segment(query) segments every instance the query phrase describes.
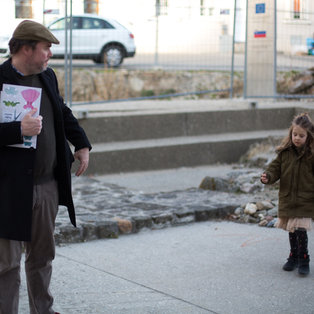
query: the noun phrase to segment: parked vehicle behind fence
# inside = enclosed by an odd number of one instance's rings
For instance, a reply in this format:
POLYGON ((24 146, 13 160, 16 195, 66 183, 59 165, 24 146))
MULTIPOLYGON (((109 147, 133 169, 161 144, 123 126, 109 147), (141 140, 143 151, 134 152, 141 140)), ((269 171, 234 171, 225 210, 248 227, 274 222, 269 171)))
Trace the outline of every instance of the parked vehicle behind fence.
MULTIPOLYGON (((117 67, 122 63, 124 58, 133 57, 136 50, 134 40, 134 35, 127 29, 115 20, 107 18, 105 19, 95 15, 88 14, 76 15, 72 17, 72 58, 91 59, 97 63, 104 63, 111 67, 117 67)), ((53 58, 63 58, 65 53, 65 18, 61 17, 47 26, 53 34, 59 39, 60 43, 61 44, 52 46, 53 58)), ((68 37, 68 44, 69 42, 69 35, 68 37)))

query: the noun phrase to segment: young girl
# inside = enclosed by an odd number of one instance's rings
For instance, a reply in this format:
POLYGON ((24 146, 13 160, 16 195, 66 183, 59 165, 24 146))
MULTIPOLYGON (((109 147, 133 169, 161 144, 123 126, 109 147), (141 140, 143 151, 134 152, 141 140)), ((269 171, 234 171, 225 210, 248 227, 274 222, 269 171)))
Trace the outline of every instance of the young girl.
POLYGON ((290 253, 287 261, 282 268, 287 271, 291 271, 298 267, 298 271, 300 275, 305 275, 309 274, 309 267, 308 242, 307 231, 311 229, 314 216, 314 126, 308 114, 304 113, 296 116, 292 122, 288 135, 277 149, 277 157, 271 163, 261 177, 262 184, 272 184, 280 179, 279 197, 278 220, 275 227, 281 228, 289 232, 290 253))

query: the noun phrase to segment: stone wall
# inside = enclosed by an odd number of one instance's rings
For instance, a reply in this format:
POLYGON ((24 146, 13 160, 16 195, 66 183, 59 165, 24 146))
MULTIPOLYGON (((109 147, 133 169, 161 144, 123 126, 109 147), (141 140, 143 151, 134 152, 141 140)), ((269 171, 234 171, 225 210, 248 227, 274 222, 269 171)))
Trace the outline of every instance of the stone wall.
MULTIPOLYGON (((72 88, 72 99, 74 102, 79 101, 95 101, 104 100, 123 99, 127 98, 170 94, 175 93, 182 93, 209 90, 222 90, 230 88, 230 72, 196 71, 176 71, 154 70, 132 70, 116 69, 112 70, 78 69, 73 69, 72 76, 73 83, 72 88)), ((242 75, 236 75, 234 85, 235 95, 241 96, 243 87, 243 80, 242 75)), ((59 82, 60 94, 64 95, 64 69, 55 69, 59 82)), ((217 92, 196 96, 198 98, 220 98, 229 96, 228 92, 217 92)), ((191 98, 194 96, 187 96, 191 98)))
MULTIPOLYGON (((230 72, 218 71, 193 71, 153 70, 100 69, 74 68, 72 74, 73 85, 72 86, 72 100, 75 102, 84 101, 82 102, 132 98, 135 97, 152 96, 179 93, 199 92, 209 90, 225 90, 230 88, 230 72)), ((277 78, 277 92, 283 94, 313 94, 314 90, 314 68, 301 72, 294 71, 278 73, 277 78)), ((243 97, 243 73, 235 72, 233 85, 234 89, 234 97, 243 97)), ((229 97, 229 93, 225 91, 194 95, 188 95, 183 98, 193 99, 206 98, 212 99, 229 97)), ((64 69, 55 69, 59 82, 60 93, 64 96, 64 69)))

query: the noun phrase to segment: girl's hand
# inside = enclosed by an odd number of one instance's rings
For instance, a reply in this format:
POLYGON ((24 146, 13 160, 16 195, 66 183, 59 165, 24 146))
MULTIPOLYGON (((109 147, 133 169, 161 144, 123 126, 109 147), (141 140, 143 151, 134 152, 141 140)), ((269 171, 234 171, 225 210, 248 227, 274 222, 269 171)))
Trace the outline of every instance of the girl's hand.
POLYGON ((267 184, 268 183, 268 179, 266 173, 264 173, 261 175, 261 179, 262 183, 267 184))

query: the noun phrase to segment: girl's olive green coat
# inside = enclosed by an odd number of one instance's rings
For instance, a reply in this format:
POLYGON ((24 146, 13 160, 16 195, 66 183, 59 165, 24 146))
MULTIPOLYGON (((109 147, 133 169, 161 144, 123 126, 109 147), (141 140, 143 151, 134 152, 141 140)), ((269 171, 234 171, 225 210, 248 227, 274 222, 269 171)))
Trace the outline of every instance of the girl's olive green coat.
POLYGON ((289 147, 289 148, 279 153, 276 159, 273 160, 265 172, 266 172, 268 180, 268 184, 272 184, 280 179, 279 200, 278 216, 281 218, 284 217, 301 217, 314 218, 314 158, 309 158, 304 154, 299 154, 294 147, 289 147))

